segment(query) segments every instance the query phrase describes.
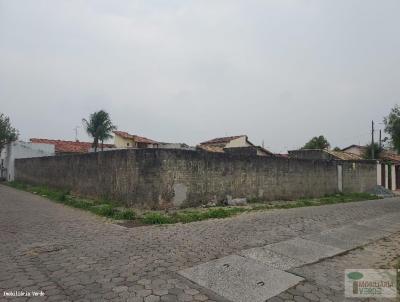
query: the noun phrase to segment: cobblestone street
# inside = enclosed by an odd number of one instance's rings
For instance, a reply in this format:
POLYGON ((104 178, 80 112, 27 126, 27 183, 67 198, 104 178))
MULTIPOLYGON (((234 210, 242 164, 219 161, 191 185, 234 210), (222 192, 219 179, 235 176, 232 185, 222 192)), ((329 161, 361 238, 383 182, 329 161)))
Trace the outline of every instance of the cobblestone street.
MULTIPOLYGON (((42 290, 46 296, 34 298, 30 301, 223 301, 221 297, 200 287, 178 275, 176 271, 233 254, 254 247, 258 247, 300 236, 310 235, 364 220, 389 215, 400 217, 400 203, 398 198, 322 206, 248 213, 227 219, 202 221, 197 223, 127 228, 113 224, 106 220, 83 211, 60 205, 38 196, 0 185, 0 292, 15 290, 33 291, 42 290)), ((354 250, 346 254, 294 269, 295 273, 307 280, 270 300, 279 301, 289 300, 300 301, 343 301, 341 281, 343 269, 350 265, 368 264, 379 267, 398 257, 400 235, 398 233, 388 239, 377 241, 364 249, 354 250), (332 284, 330 288, 322 284, 332 284)), ((21 302, 27 298, 14 298, 21 302)), ((9 302, 12 298, 0 297, 9 302)))

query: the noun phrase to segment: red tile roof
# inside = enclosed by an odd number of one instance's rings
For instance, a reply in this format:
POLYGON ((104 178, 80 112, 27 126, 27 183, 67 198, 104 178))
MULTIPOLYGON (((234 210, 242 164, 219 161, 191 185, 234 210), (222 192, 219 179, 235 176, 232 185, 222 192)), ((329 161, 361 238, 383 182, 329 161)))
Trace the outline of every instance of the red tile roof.
POLYGON ((124 138, 134 140, 135 142, 142 143, 152 144, 156 144, 159 142, 146 138, 147 137, 142 137, 137 135, 133 135, 123 131, 113 131, 114 134, 124 138))
POLYGON ((200 143, 200 145, 218 144, 228 143, 233 140, 242 137, 248 137, 245 135, 240 135, 236 136, 232 136, 226 137, 215 138, 211 140, 210 140, 200 143))
MULTIPOLYGON (((48 139, 32 138, 29 140, 33 143, 38 143, 51 144, 55 146, 55 152, 58 153, 88 153, 92 147, 92 143, 90 142, 86 142, 58 140, 48 139)), ((115 146, 111 144, 104 144, 105 149, 106 148, 111 148, 115 146)), ((100 144, 99 147, 100 149, 100 144)))
POLYGON ((197 148, 208 152, 219 153, 223 153, 225 152, 223 148, 223 147, 214 146, 204 145, 198 145, 197 148))
POLYGON ((399 155, 395 152, 388 150, 383 150, 379 155, 379 159, 383 160, 384 161, 390 161, 396 163, 400 163, 400 155, 399 155))

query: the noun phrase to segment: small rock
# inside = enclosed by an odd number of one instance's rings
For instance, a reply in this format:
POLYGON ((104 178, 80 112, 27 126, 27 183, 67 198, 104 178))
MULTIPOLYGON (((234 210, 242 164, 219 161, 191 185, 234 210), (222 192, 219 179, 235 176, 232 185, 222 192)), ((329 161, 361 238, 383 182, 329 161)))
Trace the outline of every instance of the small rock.
POLYGON ((226 203, 228 204, 226 205, 234 206, 247 205, 247 198, 237 198, 233 199, 227 199, 226 203))

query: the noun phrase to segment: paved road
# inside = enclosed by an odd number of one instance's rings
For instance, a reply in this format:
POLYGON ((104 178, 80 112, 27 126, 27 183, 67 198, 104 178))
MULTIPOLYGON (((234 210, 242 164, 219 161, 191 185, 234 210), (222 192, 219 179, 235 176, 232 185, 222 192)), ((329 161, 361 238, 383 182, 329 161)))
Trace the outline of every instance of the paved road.
MULTIPOLYGON (((34 291, 43 290, 46 296, 37 298, 38 301, 210 301, 221 299, 181 277, 176 272, 182 269, 236 253, 242 250, 319 232, 362 220, 400 212, 400 203, 398 198, 324 206, 243 214, 230 219, 212 220, 182 225, 136 227, 130 229, 112 224, 103 219, 83 211, 63 206, 31 194, 0 185, 0 292, 14 290, 34 291)), ((335 295, 328 289, 324 289, 324 298, 335 295)))

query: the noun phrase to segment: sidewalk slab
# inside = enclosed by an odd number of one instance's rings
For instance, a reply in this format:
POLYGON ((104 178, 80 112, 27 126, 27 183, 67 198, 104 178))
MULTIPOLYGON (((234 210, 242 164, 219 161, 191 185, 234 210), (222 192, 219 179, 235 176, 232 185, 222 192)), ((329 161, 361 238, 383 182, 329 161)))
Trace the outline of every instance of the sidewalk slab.
POLYGON ((378 217, 357 222, 358 225, 365 226, 365 227, 377 229, 391 233, 391 232, 395 232, 400 230, 400 214, 396 213, 392 213, 394 214, 388 214, 378 217))
POLYGON ((314 234, 305 236, 303 238, 323 244, 330 245, 330 246, 346 250, 350 250, 368 243, 372 240, 376 240, 390 234, 386 231, 379 228, 370 228, 363 225, 355 224, 351 224, 343 227, 329 230, 322 232, 318 234, 314 234))
POLYGON ((345 251, 343 249, 313 241, 308 240, 298 237, 293 239, 265 246, 265 248, 272 251, 300 261, 307 264, 315 262, 321 259, 333 256, 345 251))
POLYGON ((212 291, 225 298, 234 302, 264 302, 271 297, 275 296, 302 281, 304 279, 293 274, 278 270, 252 259, 243 257, 236 255, 232 255, 219 259, 201 264, 197 266, 179 271, 179 274, 207 289, 212 291))
POLYGON ((273 268, 281 270, 286 270, 306 264, 307 263, 298 259, 289 257, 278 253, 268 249, 266 245, 262 247, 254 248, 241 251, 239 254, 242 256, 256 260, 273 268))

